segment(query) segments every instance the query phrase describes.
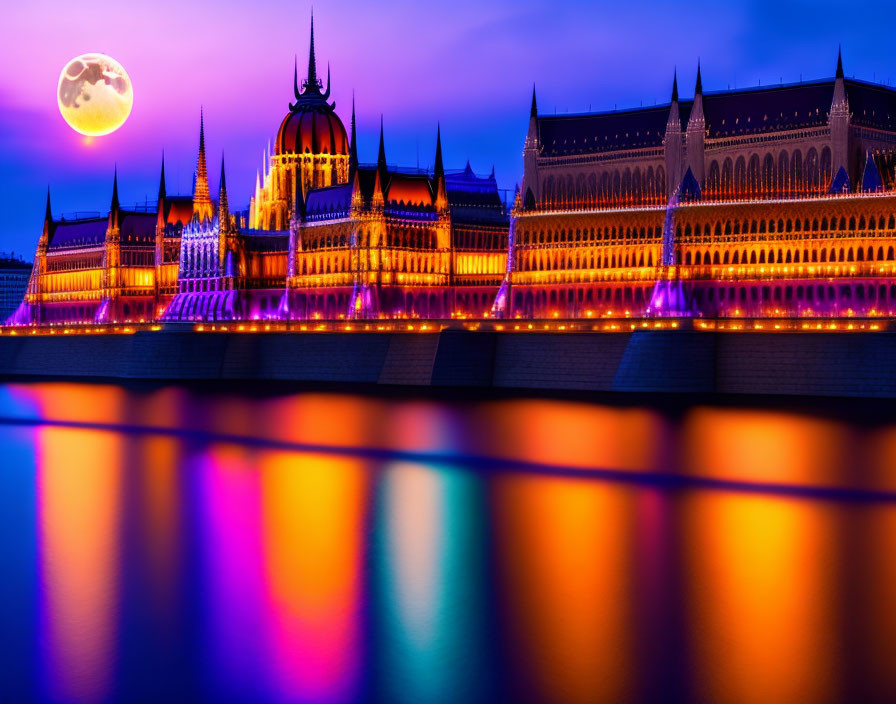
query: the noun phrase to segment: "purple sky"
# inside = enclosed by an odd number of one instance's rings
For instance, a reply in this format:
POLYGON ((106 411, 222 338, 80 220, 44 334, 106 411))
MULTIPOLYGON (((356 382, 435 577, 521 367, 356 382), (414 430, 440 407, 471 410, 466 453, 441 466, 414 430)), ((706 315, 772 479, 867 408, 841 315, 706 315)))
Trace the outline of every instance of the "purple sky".
MULTIPOLYGON (((448 2, 320 0, 314 5, 318 64, 330 63, 337 110, 348 128, 352 90, 357 102, 361 161, 374 160, 380 112, 384 115, 389 163, 430 165, 437 121, 441 121, 446 167, 461 168, 468 157, 477 171, 487 173, 494 163, 500 186, 510 189, 521 177, 521 155, 533 82, 537 83, 541 112, 602 110, 668 101, 673 66, 678 66, 683 96, 690 96, 699 55, 706 90, 832 76, 838 43, 842 43, 846 74, 869 80, 896 82, 896 17, 891 0, 863 2, 861 11, 844 2, 692 2, 659 1, 603 3, 586 0, 452 0, 448 2)), ((293 55, 298 53, 300 73, 306 70, 310 3, 305 0, 133 1, 102 6, 58 0, 30 0, 5 7, 0 29, 0 178, 7 206, 0 230, 0 249, 32 254, 40 229, 46 185, 52 186, 54 214, 79 210, 107 211, 114 163, 118 164, 123 203, 155 199, 161 152, 165 150, 169 190, 188 192, 195 163, 199 107, 204 105, 212 187, 216 189, 221 151, 226 153, 230 202, 239 208, 247 204, 264 145, 273 137, 291 98, 293 55), (99 51, 122 62, 134 82, 135 106, 127 123, 115 134, 88 141, 65 125, 56 107, 55 92, 60 69, 77 54, 99 51)))

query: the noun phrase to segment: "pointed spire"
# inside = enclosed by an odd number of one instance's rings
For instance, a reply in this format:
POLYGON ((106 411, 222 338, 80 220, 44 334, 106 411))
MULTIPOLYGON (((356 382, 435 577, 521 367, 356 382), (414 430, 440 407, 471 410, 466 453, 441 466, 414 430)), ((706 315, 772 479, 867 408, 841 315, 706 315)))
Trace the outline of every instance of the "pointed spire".
POLYGON ((355 100, 353 91, 352 100, 351 129, 351 133, 349 157, 349 181, 351 181, 358 168, 357 140, 356 131, 355 100))
POLYGON ((700 60, 698 58, 698 66, 696 84, 695 91, 695 95, 703 95, 702 77, 700 60))
POLYGON ((670 101, 674 103, 679 101, 679 97, 677 78, 677 67, 674 69, 673 80, 672 97, 670 101))
POLYGON ((117 172, 117 163, 114 169, 112 197, 108 221, 109 228, 116 228, 119 226, 120 216, 120 204, 118 191, 117 172))
POLYGON ((166 189, 165 172, 165 168, 164 151, 162 154, 161 168, 159 188, 158 195, 158 199, 160 203, 165 200, 167 194, 166 189))
POLYGON ((208 179, 204 133, 204 111, 201 107, 200 116, 200 125, 199 148, 196 175, 193 192, 193 211, 201 220, 213 217, 213 212, 210 195, 208 179))
POLYGON ((111 207, 111 211, 116 212, 120 209, 120 205, 118 192, 117 177, 117 163, 114 168, 113 189, 111 207))
POLYGON ((437 179, 443 179, 445 174, 444 173, 440 132, 440 124, 437 124, 437 140, 434 171, 434 177, 437 179))
POLYGON ((533 83, 532 101, 531 105, 530 114, 530 118, 537 118, 538 113, 537 110, 537 105, 535 84, 533 83))
POLYGON ((316 91, 318 87, 317 79, 316 62, 314 42, 314 26, 313 11, 312 9, 311 18, 310 43, 309 54, 308 73, 306 86, 306 90, 316 91))
POLYGON ((294 95, 297 100, 299 99, 301 94, 298 81, 297 64, 297 56, 298 55, 294 54, 294 95))
POLYGON ((377 171, 382 185, 386 184, 385 183, 387 171, 387 167, 384 143, 384 134, 383 117, 381 114, 381 124, 379 142, 379 147, 377 161, 377 171))
POLYGON ((836 74, 836 79, 844 79, 844 74, 842 60, 842 49, 840 45, 838 45, 838 56, 836 74))
POLYGON ((48 184, 47 193, 46 205, 45 214, 45 223, 48 223, 52 222, 52 215, 50 193, 50 188, 48 184))
POLYGON ((219 221, 219 229, 228 231, 230 223, 230 217, 226 186, 225 164, 223 152, 222 154, 219 193, 219 205, 218 209, 219 221))

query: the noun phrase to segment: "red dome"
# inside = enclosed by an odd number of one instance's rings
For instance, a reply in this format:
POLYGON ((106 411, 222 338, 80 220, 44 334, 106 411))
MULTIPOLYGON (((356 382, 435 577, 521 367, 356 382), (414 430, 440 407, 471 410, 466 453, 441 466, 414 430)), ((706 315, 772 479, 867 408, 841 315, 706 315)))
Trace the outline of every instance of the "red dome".
POLYGON ((311 109, 292 112, 285 117, 278 131, 275 150, 278 155, 311 153, 311 154, 349 155, 349 145, 345 127, 333 110, 319 110, 311 109))

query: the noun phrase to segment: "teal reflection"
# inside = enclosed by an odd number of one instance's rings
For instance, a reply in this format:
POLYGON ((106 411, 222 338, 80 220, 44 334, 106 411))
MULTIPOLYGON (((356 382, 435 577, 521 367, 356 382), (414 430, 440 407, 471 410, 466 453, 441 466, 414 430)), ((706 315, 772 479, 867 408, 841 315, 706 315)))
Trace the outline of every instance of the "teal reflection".
POLYGON ((481 540, 484 533, 484 491, 482 481, 474 475, 453 469, 406 463, 390 463, 378 481, 373 539, 374 588, 379 596, 373 600, 378 681, 384 699, 399 702, 472 701, 484 698, 487 669, 485 661, 485 583, 486 547, 481 540))

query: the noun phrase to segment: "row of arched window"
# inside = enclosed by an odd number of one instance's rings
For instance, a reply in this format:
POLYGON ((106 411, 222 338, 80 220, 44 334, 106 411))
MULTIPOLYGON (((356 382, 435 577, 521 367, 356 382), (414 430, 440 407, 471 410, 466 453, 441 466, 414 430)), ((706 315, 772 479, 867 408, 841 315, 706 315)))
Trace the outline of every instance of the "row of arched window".
POLYGON ((753 154, 748 158, 744 156, 711 161, 708 167, 705 189, 706 195, 732 198, 745 197, 769 197, 827 192, 832 179, 832 153, 830 147, 824 146, 820 152, 813 146, 804 154, 800 149, 789 152, 785 149, 777 153, 753 154))
POLYGON ((682 258, 684 265, 794 264, 809 263, 874 262, 893 262, 896 258, 893 246, 851 247, 792 248, 762 249, 726 249, 721 253, 718 248, 713 251, 707 250, 685 251, 682 258))
POLYGON ((840 217, 804 219, 781 218, 768 220, 730 221, 700 224, 702 223, 678 225, 677 235, 686 237, 695 236, 714 236, 719 237, 726 235, 782 233, 855 232, 890 230, 896 230, 896 215, 884 216, 850 216, 848 219, 845 215, 840 217))
POLYGON ((596 242, 624 240, 636 240, 643 241, 662 236, 662 226, 629 226, 625 227, 612 225, 614 226, 583 228, 550 228, 535 230, 521 230, 518 234, 517 244, 522 246, 537 244, 562 244, 584 242, 596 242))
POLYGON ((542 183, 542 204, 548 207, 553 205, 613 203, 623 201, 629 201, 648 204, 664 201, 666 192, 666 178, 664 166, 649 166, 643 170, 639 167, 604 171, 600 174, 595 173, 572 175, 547 175, 542 183))

